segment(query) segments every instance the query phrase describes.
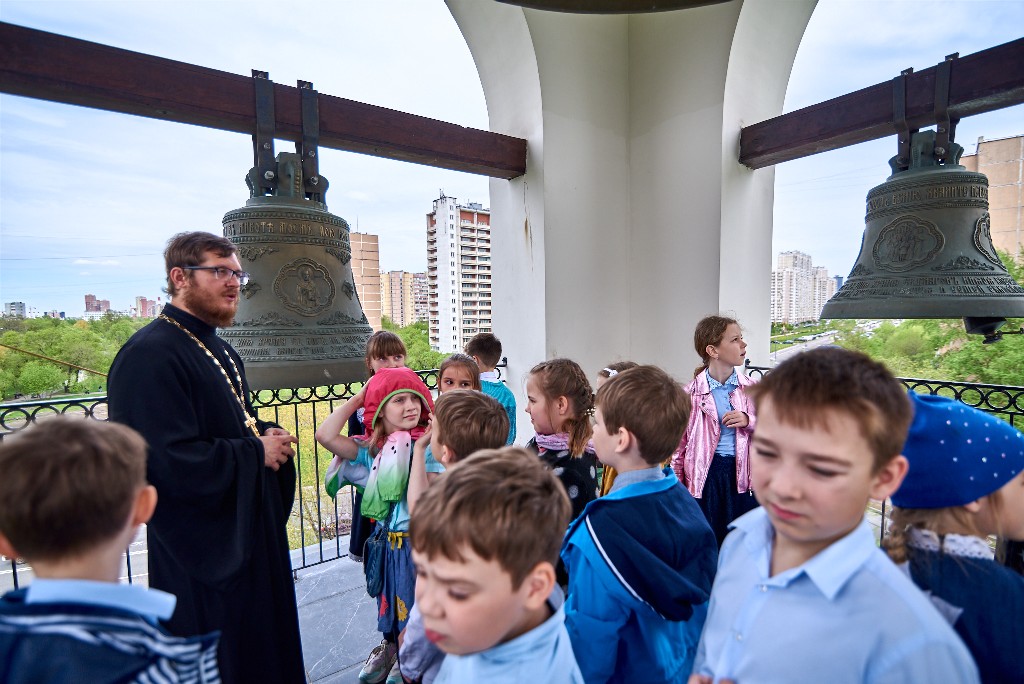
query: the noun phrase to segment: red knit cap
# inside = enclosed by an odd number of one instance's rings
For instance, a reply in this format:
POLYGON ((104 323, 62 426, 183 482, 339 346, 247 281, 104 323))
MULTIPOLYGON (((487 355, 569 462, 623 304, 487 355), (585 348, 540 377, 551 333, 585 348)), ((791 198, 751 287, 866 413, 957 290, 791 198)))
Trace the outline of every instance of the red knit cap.
MULTIPOLYGON (((377 421, 382 415, 381 406, 396 393, 409 392, 418 396, 424 405, 421 411, 420 424, 425 425, 429 417, 429 413, 433 411, 433 404, 429 390, 417 374, 409 368, 383 368, 377 371, 369 380, 365 388, 364 407, 364 423, 367 427, 367 431, 371 433, 377 421)), ((413 434, 414 439, 419 435, 413 434)), ((422 433, 422 427, 418 432, 422 433)))

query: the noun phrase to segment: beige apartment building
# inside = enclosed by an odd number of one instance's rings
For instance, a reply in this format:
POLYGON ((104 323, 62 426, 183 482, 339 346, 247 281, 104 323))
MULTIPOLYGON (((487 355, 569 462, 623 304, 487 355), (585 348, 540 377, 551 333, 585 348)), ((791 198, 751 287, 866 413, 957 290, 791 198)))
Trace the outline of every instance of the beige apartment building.
POLYGON ((412 273, 404 271, 390 271, 381 275, 381 305, 382 315, 387 317, 400 328, 409 325, 421 320, 426 320, 426 273, 412 273))
POLYGON ((1009 253, 1019 260, 1024 258, 1024 135, 994 140, 979 138, 975 154, 963 156, 960 163, 969 170, 985 174, 989 182, 989 212, 991 216, 991 237, 996 248, 1009 253))
POLYGON ((381 329, 381 318, 382 314, 381 299, 381 278, 379 266, 379 240, 377 235, 353 232, 349 235, 352 255, 351 264, 357 296, 370 326, 376 331, 381 329))

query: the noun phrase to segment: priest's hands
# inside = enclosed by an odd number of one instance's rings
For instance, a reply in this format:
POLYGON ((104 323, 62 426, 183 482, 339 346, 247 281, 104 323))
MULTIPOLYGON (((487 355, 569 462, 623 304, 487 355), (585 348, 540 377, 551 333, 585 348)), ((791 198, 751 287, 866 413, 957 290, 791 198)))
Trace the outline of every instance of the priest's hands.
POLYGON ((299 443, 296 437, 290 435, 286 429, 274 427, 267 430, 264 435, 259 438, 263 444, 265 461, 265 466, 275 471, 290 458, 295 455, 295 450, 289 445, 299 443))

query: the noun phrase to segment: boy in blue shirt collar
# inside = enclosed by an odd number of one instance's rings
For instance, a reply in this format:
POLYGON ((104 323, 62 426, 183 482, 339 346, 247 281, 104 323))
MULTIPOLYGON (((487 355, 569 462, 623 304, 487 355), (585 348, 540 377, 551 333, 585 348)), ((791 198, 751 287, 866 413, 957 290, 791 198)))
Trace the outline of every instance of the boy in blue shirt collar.
POLYGON ((690 397, 666 372, 654 366, 640 366, 616 373, 597 392, 593 437, 597 458, 618 472, 608 495, 590 502, 568 531, 561 554, 569 575, 565 621, 585 682, 681 682, 689 675, 706 614, 717 558, 717 540, 697 503, 676 477, 660 468, 678 446, 690 414, 690 397))
POLYGON ((425 636, 447 654, 435 683, 463 682, 577 684, 583 682, 565 629, 561 593, 555 582, 555 569, 562 532, 569 523, 570 504, 560 481, 532 454, 520 448, 479 451, 443 474, 417 501, 409 525, 417 576, 415 602, 422 614, 425 636))
POLYGON ((835 347, 804 352, 778 366, 750 391, 760 417, 751 449, 752 485, 761 507, 737 519, 720 552, 718 572, 690 684, 732 681, 742 683, 765 681, 850 683, 913 682, 978 682, 978 671, 967 649, 931 603, 877 547, 864 513, 869 499, 884 500, 899 487, 907 471, 907 461, 900 453, 911 418, 911 406, 902 387, 882 365, 859 353, 835 347))
POLYGON ((189 638, 169 636, 156 622, 171 617, 177 599, 170 594, 136 585, 117 584, 123 553, 143 523, 149 521, 157 501, 156 488, 146 483, 146 443, 136 431, 118 424, 60 416, 6 438, 0 445, 0 553, 12 558, 20 556, 31 563, 36 579, 26 588, 9 592, 0 599, 0 682, 66 682, 183 681, 220 682, 216 653, 218 634, 189 638))

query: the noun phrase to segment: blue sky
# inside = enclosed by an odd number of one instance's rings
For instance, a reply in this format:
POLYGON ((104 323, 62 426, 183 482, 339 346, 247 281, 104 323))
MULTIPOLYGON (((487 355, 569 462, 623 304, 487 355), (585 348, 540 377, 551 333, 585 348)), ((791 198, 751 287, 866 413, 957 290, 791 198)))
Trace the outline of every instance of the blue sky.
MULTIPOLYGON (((85 292, 110 300, 115 308, 130 307, 136 295, 160 296, 163 243, 176 231, 198 229, 219 232, 223 213, 244 204, 248 194, 243 178, 252 162, 248 136, 9 96, 0 98, 0 302, 21 301, 41 311, 55 309, 80 316, 85 292)), ((311 80, 319 91, 479 128, 487 128, 486 107, 472 59, 451 15, 439 0, 306 2, 312 25, 299 13, 281 14, 274 3, 232 0, 204 1, 135 0, 130 2, 2 0, 1 20, 241 74, 263 68, 278 83, 311 80)), ((797 109, 892 77, 905 67, 927 68, 955 50, 964 55, 1020 37, 1024 23, 1024 1, 978 0, 953 2, 823 0, 811 20, 791 78, 786 110, 797 109)), ((863 227, 863 201, 867 190, 885 179, 895 143, 890 138, 777 166, 775 250, 801 249, 834 273, 845 275, 855 259, 863 227)), ((381 234, 381 269, 424 270, 424 216, 438 192, 489 205, 486 178, 324 149, 320 169, 330 182, 329 209, 363 231, 381 234)), ((978 135, 994 138, 1024 133, 1024 106, 963 120, 957 138, 971 153, 978 135)), ((291 150, 291 143, 279 143, 277 151, 291 150)))

